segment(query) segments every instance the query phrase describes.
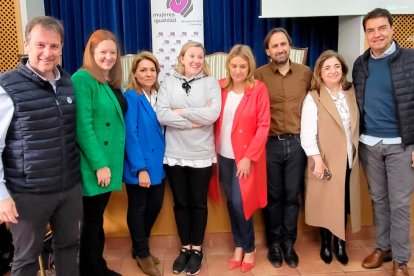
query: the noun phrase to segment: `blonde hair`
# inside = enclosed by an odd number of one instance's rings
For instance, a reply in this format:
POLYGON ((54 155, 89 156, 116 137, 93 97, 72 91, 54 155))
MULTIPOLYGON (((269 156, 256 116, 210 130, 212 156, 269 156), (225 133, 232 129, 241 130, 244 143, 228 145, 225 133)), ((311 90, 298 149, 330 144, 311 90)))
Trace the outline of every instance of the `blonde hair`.
POLYGON ((184 66, 181 61, 181 58, 184 57, 185 54, 188 49, 192 47, 197 47, 202 49, 204 56, 203 58, 204 60, 202 71, 205 76, 209 76, 211 75, 209 67, 205 60, 205 57, 206 53, 204 48, 202 44, 198 42, 190 41, 189 41, 182 46, 180 53, 177 58, 178 62, 177 65, 176 70, 179 74, 184 75, 185 70, 184 66))
POLYGON ((233 47, 227 57, 226 62, 226 73, 227 71, 226 77, 223 84, 223 88, 227 89, 231 89, 234 85, 233 80, 230 75, 230 63, 232 59, 236 57, 240 57, 248 63, 249 69, 248 74, 246 78, 246 81, 250 84, 250 88, 254 86, 254 72, 256 68, 256 65, 254 57, 251 50, 249 46, 245 45, 242 45, 238 44, 233 47))
POLYGON ((342 74, 343 74, 340 80, 340 83, 344 91, 349 89, 352 85, 347 79, 347 75, 349 70, 342 56, 338 53, 332 50, 327 50, 322 53, 317 60, 314 68, 313 77, 311 83, 311 90, 316 90, 319 92, 322 84, 324 83, 321 77, 321 73, 324 62, 329 59, 335 57, 340 62, 342 69, 342 74))
POLYGON ((143 51, 139 53, 138 53, 132 62, 131 68, 129 72, 129 78, 128 82, 126 86, 126 89, 132 89, 136 91, 137 93, 142 94, 142 89, 143 91, 141 84, 136 80, 135 75, 137 69, 140 62, 144 60, 146 60, 150 61, 155 65, 156 73, 156 80, 154 84, 151 88, 158 92, 159 88, 159 84, 157 79, 160 71, 160 67, 159 63, 157 59, 151 52, 147 51, 143 51))
POLYGON ((85 48, 83 60, 83 64, 82 68, 86 69, 95 79, 101 83, 107 83, 111 84, 114 88, 118 89, 121 87, 122 79, 122 69, 120 61, 120 49, 119 45, 115 36, 112 32, 105 30, 96 30, 90 37, 87 43, 85 48), (105 40, 110 40, 114 42, 116 46, 117 52, 117 56, 115 64, 109 72, 109 81, 106 81, 105 77, 100 69, 96 63, 94 56, 94 52, 99 43, 105 40))

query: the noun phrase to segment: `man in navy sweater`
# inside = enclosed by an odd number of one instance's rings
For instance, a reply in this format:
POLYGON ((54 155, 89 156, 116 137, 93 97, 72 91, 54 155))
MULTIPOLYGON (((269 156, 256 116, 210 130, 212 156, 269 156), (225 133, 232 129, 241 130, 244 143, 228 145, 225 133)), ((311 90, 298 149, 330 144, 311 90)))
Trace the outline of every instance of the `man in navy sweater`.
POLYGON ((353 69, 353 79, 361 116, 360 157, 362 164, 367 176, 373 208, 376 239, 376 249, 364 259, 362 266, 368 269, 377 268, 385 261, 393 261, 393 275, 409 275, 406 263, 408 262, 411 254, 409 237, 410 223, 411 196, 414 188, 414 60, 414 49, 402 49, 393 39, 393 32, 392 17, 388 10, 377 8, 367 14, 363 20, 363 27, 370 48, 355 61, 353 69))

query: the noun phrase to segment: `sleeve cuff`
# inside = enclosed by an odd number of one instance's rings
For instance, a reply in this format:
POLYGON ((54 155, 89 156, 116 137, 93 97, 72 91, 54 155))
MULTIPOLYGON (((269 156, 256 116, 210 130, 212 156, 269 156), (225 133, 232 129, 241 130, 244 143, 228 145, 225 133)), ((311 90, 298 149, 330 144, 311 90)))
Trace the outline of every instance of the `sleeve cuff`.
POLYGON ((3 184, 5 183, 0 183, 0 201, 1 201, 10 197, 11 197, 5 185, 3 184))
POLYGON ((146 167, 144 167, 138 170, 137 171, 137 176, 138 176, 140 172, 147 171, 148 171, 146 167))

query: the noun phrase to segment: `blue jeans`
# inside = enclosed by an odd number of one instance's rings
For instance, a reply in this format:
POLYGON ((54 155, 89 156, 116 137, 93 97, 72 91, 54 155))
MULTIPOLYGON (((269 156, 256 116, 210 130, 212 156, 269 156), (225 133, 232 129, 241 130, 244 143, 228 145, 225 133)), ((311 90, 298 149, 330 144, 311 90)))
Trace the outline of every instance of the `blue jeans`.
POLYGON ((224 187, 227 198, 227 206, 231 223, 231 227, 233 236, 233 240, 236 247, 242 247, 244 252, 249 253, 255 250, 255 238, 254 233, 253 216, 248 220, 245 219, 239 181, 236 175, 237 167, 234 159, 230 159, 219 155, 219 170, 220 180, 224 187))
POLYGON ((304 182, 304 177, 307 160, 306 155, 301 146, 299 137, 291 137, 281 140, 275 137, 269 139, 266 145, 267 169, 268 204, 264 210, 267 241, 269 247, 274 246, 280 246, 283 244, 287 246, 293 246, 297 237, 297 222, 300 209, 299 196, 303 190, 304 182))

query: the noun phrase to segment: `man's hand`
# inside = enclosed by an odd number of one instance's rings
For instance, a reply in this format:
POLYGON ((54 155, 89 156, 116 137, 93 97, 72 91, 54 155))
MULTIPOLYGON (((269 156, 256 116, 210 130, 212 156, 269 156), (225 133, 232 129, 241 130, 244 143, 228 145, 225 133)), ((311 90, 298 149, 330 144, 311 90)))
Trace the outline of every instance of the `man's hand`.
POLYGON ((18 214, 15 204, 14 200, 10 197, 0 201, 0 220, 2 220, 4 222, 18 223, 17 219, 19 215, 18 214))

